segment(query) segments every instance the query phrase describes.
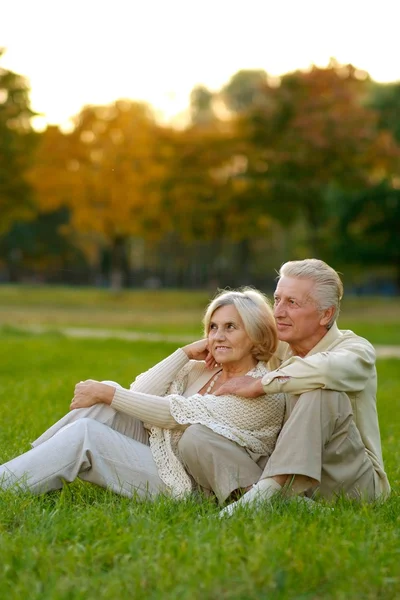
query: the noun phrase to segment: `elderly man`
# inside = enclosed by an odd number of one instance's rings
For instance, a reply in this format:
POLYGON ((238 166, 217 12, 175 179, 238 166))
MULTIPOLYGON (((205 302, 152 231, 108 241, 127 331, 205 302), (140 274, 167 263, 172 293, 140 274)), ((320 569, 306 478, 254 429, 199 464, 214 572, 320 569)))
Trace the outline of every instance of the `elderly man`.
MULTIPOLYGON (((266 501, 282 489, 289 494, 310 496, 316 492, 326 499, 342 494, 370 501, 389 494, 390 488, 383 464, 376 401, 377 385, 374 350, 369 342, 350 331, 340 331, 336 325, 343 289, 338 273, 320 259, 286 262, 280 269, 278 284, 274 296, 274 313, 280 341, 278 351, 270 363, 271 372, 262 379, 243 377, 228 381, 216 391, 217 395, 230 393, 252 398, 264 394, 287 393, 286 419, 275 448, 257 482, 236 502, 224 509, 225 514, 230 514, 240 505, 266 501)), ((242 449, 197 425, 192 425, 186 431, 181 441, 180 452, 189 470, 198 483, 206 489, 220 477, 244 467, 242 449), (218 458, 223 456, 223 464, 218 458)), ((254 473, 254 460, 259 457, 249 457, 249 466, 254 473)), ((240 488, 240 473, 236 474, 240 488)))

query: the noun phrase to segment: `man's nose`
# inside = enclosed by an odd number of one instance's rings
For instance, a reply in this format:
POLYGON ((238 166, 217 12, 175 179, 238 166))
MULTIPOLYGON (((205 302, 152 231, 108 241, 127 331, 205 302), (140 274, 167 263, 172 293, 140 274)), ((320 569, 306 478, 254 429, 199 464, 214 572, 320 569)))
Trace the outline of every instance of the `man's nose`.
POLYGON ((274 310, 273 310, 275 318, 276 317, 280 317, 285 315, 285 305, 283 302, 279 302, 274 305, 274 310))

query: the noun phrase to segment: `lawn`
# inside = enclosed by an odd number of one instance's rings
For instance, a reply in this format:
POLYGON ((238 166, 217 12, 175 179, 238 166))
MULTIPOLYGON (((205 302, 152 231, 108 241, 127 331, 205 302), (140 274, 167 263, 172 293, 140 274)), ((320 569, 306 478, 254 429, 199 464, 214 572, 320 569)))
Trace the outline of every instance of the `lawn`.
MULTIPOLYGON (((379 408, 385 463, 394 490, 391 498, 383 505, 360 506, 344 501, 331 512, 308 513, 298 507, 276 507, 256 513, 241 513, 228 520, 218 520, 218 508, 209 500, 194 500, 183 502, 161 499, 154 504, 136 502, 80 482, 42 497, 0 492, 0 596, 8 600, 95 600, 121 598, 203 600, 308 599, 323 600, 372 599, 393 600, 400 597, 400 451, 398 443, 400 435, 400 361, 379 360, 379 408)), ((2 417, 0 432, 0 463, 29 448, 29 442, 67 410, 75 382, 87 378, 118 380, 125 387, 139 373, 176 348, 173 344, 161 343, 68 339, 58 334, 34 336, 16 331, 3 331, 0 370, 2 417)), ((201 301, 193 308, 191 302, 188 310, 202 311, 201 301)), ((69 303, 65 301, 65 311, 71 315, 69 303)), ((46 314, 40 301, 40 315, 46 314)), ((187 309, 183 298, 182 311, 187 309)))
MULTIPOLYGON (((196 338, 202 335, 201 320, 206 304, 214 295, 216 290, 204 291, 148 290, 126 290, 119 292, 101 289, 87 288, 74 288, 43 286, 22 286, 0 285, 0 327, 23 327, 40 324, 55 331, 63 326, 74 326, 95 328, 104 327, 120 330, 181 335, 189 335, 196 338)), ((400 298, 364 298, 345 297, 339 322, 342 328, 351 328, 375 344, 400 344, 400 298)))

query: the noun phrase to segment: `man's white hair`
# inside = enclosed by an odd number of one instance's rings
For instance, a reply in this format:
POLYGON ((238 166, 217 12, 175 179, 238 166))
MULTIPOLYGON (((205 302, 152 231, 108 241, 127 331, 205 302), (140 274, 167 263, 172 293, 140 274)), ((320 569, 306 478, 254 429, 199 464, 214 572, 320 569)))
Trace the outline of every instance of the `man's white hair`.
POLYGON ((282 265, 279 271, 279 278, 284 277, 307 279, 314 281, 315 285, 311 293, 311 297, 316 304, 319 310, 323 311, 333 306, 335 311, 330 321, 327 326, 329 330, 339 316, 340 308, 340 304, 343 294, 343 285, 339 275, 335 270, 322 260, 312 258, 308 259, 287 262, 282 265))

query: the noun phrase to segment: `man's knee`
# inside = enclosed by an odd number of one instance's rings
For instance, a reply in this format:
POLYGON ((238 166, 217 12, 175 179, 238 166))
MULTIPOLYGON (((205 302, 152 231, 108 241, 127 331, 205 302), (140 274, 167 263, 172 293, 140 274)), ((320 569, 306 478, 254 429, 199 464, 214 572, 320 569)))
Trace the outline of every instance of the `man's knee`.
POLYGON ((296 406, 298 411, 302 407, 306 409, 320 408, 323 413, 329 413, 334 418, 338 416, 346 418, 352 416, 353 410, 350 399, 346 393, 333 390, 318 389, 306 392, 296 397, 292 409, 296 406))

